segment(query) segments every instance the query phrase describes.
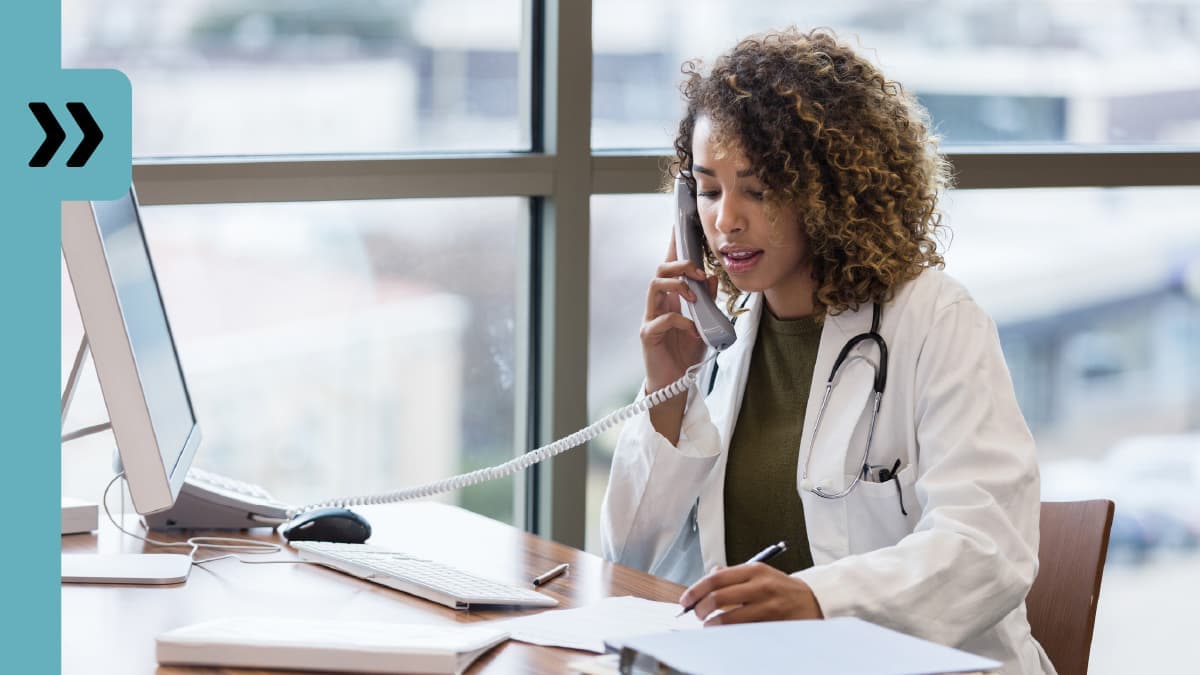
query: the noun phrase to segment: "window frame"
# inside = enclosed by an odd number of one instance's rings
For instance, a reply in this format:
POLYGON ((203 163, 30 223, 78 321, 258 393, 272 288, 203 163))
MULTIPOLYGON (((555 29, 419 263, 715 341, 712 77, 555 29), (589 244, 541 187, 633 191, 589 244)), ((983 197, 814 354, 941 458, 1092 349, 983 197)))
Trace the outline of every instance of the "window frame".
MULTIPOLYGON (((143 204, 165 205, 513 196, 529 198, 529 227, 524 230, 516 341, 517 401, 515 447, 534 448, 587 425, 590 200, 593 195, 658 193, 668 155, 654 151, 593 150, 591 146, 592 106, 592 0, 524 0, 525 35, 521 53, 523 116, 532 144, 528 152, 318 156, 145 159, 134 161, 133 177, 143 204)), ((1184 186, 1200 186, 1200 147, 1173 148, 1111 146, 1005 148, 951 147, 947 154, 955 168, 958 189, 1184 186)), ((573 452, 532 468, 517 483, 516 517, 521 528, 582 549, 586 530, 586 452, 573 452)))

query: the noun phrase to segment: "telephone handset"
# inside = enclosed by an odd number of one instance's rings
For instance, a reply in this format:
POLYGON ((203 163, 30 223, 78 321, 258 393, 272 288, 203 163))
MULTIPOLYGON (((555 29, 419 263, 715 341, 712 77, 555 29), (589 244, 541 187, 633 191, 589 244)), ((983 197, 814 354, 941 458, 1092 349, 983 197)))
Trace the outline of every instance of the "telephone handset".
MULTIPOLYGON (((713 350, 704 359, 688 368, 684 375, 671 384, 611 413, 583 429, 552 443, 527 452, 499 465, 480 469, 464 474, 388 493, 340 498, 288 509, 286 514, 289 518, 318 508, 395 503, 461 489, 475 484, 508 476, 592 440, 613 427, 645 412, 671 398, 684 393, 695 383, 700 369, 716 358, 716 354, 734 344, 735 336, 732 323, 716 306, 702 282, 687 277, 687 282, 699 300, 695 303, 685 302, 701 336, 713 350)), ((675 188, 677 209, 675 227, 676 252, 679 259, 689 259, 703 270, 703 251, 696 203, 686 183, 677 178, 675 188)))
MULTIPOLYGON (((695 304, 682 298, 683 313, 694 322, 700 335, 706 344, 718 353, 735 343, 736 337, 732 323, 718 308, 709 293, 705 283, 686 276, 685 281, 697 298, 695 304)), ((676 177, 674 191, 676 203, 675 222, 675 242, 677 259, 689 260, 703 271, 704 261, 702 236, 695 197, 682 177, 676 177)))

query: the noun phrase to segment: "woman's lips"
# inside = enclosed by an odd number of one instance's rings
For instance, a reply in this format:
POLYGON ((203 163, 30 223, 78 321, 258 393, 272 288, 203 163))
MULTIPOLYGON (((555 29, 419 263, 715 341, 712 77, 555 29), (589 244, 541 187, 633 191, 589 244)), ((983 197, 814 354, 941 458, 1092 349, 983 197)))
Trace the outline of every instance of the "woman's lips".
POLYGON ((746 272, 753 268, 762 258, 763 251, 732 251, 723 254, 723 262, 727 272, 734 274, 738 274, 746 272))

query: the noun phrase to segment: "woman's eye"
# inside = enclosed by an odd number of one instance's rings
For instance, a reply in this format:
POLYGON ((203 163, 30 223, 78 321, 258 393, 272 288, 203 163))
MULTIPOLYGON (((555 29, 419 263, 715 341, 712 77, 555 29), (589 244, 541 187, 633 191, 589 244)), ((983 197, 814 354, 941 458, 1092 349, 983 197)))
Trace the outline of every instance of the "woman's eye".
POLYGON ((765 192, 761 191, 747 190, 748 195, 755 199, 760 201, 764 198, 765 192))
POLYGON ((719 195, 719 191, 699 191, 697 194, 698 197, 709 199, 717 197, 719 195))

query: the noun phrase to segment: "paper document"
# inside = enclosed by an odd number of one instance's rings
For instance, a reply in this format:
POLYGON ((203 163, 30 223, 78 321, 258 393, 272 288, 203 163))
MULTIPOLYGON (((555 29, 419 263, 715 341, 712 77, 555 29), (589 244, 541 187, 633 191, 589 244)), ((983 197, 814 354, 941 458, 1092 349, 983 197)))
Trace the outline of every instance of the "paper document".
POLYGON ((1001 663, 890 630, 856 618, 843 617, 824 620, 766 622, 707 628, 702 633, 678 632, 632 637, 625 642, 621 658, 636 657, 635 666, 657 672, 679 672, 700 675, 747 675, 802 671, 830 675, 908 675, 928 673, 956 673, 992 671, 1001 668, 1001 663))
POLYGON ((701 628, 702 624, 692 613, 676 618, 681 609, 677 603, 657 602, 629 596, 607 598, 588 606, 572 609, 544 611, 538 614, 496 622, 490 625, 509 633, 511 639, 544 646, 555 646, 604 653, 606 640, 619 642, 625 637, 673 630, 701 628))

